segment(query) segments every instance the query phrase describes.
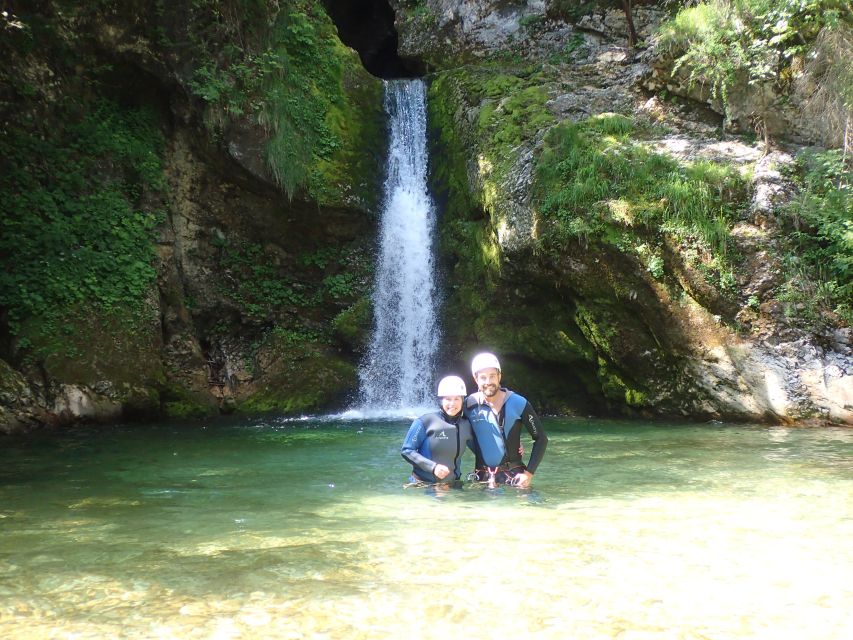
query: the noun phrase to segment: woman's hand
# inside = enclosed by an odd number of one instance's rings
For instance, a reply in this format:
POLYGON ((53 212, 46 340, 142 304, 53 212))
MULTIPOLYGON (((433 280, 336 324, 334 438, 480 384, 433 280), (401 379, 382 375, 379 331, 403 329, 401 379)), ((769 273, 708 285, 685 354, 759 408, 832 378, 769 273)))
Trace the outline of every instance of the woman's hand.
POLYGON ((440 464, 436 464, 435 469, 434 467, 433 474, 439 479, 444 479, 449 475, 450 471, 448 467, 444 465, 440 464))

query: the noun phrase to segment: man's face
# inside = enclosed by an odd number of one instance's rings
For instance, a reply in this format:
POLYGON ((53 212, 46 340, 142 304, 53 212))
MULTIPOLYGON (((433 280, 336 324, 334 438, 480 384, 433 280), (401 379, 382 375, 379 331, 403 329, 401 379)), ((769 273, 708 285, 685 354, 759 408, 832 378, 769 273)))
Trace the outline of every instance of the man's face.
POLYGON ((444 412, 449 416, 453 417, 459 414, 462 408, 463 400, 462 396, 446 396, 441 398, 441 405, 444 412))
POLYGON ((487 368, 477 372, 475 379, 479 390, 487 397, 492 397, 496 395, 500 387, 501 373, 495 368, 487 368))

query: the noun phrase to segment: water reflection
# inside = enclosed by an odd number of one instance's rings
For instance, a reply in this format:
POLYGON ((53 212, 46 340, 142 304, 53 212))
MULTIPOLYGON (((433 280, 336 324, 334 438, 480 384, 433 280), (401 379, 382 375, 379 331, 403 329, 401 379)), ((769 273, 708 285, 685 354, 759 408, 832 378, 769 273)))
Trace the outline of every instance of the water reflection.
POLYGON ((116 429, 15 443, 0 454, 0 634, 5 638, 242 638, 472 636, 488 631, 542 638, 848 638, 853 631, 847 615, 853 602, 853 431, 550 421, 550 448, 530 491, 469 486, 441 493, 401 488, 408 472, 398 450, 407 421, 309 422, 235 423, 116 429))

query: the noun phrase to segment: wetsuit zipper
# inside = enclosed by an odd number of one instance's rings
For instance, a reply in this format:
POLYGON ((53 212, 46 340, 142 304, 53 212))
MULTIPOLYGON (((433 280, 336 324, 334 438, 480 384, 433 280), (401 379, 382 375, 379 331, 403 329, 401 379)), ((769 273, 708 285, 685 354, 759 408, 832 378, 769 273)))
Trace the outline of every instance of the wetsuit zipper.
POLYGON ((506 434, 504 429, 505 411, 506 402, 505 401, 498 413, 498 427, 501 434, 504 446, 504 455, 501 464, 508 466, 509 451, 506 434))
MULTIPOLYGON (((505 417, 505 409, 506 403, 505 401, 500 410, 496 415, 498 421, 497 425, 504 445, 504 455, 499 466, 508 466, 508 446, 503 424, 505 417)), ((486 403, 479 403, 479 399, 478 402, 479 405, 485 404, 490 412, 494 414, 492 407, 486 403)))
POLYGON ((459 467, 460 447, 460 433, 458 424, 461 416, 461 412, 456 416, 452 418, 442 411, 442 415, 445 422, 454 426, 456 431, 456 453, 454 459, 454 467, 452 471, 455 477, 456 472, 459 467))

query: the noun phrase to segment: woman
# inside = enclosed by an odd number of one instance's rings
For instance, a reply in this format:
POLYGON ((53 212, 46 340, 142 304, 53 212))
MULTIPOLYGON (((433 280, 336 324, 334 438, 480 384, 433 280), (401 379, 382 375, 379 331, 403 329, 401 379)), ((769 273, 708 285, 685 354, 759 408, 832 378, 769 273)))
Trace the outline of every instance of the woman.
POLYGON ((447 376, 438 383, 437 395, 440 399, 441 410, 423 415, 414 421, 407 434, 401 450, 402 457, 413 466, 412 483, 440 483, 460 480, 460 459, 466 446, 474 452, 474 441, 470 423, 462 415, 463 400, 467 393, 464 381, 459 376, 447 376))

